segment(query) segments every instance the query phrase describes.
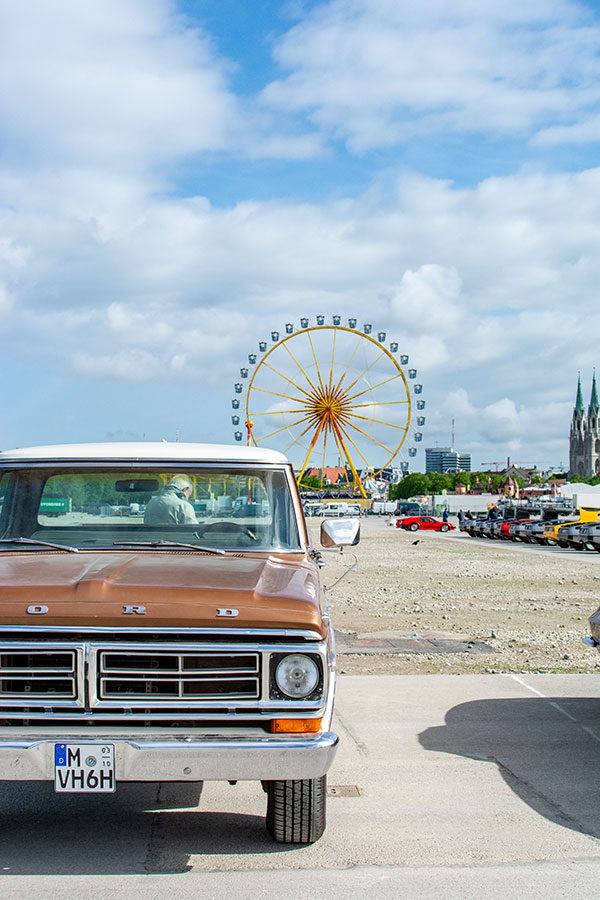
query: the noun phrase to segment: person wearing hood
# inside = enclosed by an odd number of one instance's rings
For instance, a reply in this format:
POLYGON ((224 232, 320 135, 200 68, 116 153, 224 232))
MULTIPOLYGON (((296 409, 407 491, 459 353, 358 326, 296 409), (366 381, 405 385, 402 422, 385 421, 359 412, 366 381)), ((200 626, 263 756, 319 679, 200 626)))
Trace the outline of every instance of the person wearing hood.
POLYGON ((189 524, 198 524, 194 509, 189 500, 193 492, 193 483, 189 475, 175 475, 159 494, 151 498, 147 505, 144 516, 144 524, 158 525, 189 524))

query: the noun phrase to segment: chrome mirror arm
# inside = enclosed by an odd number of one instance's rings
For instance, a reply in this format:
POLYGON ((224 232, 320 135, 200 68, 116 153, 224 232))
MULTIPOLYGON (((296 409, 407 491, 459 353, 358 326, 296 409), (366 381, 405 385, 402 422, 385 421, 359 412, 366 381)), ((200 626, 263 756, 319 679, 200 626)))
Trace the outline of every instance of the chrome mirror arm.
MULTIPOLYGON (((358 556, 352 551, 346 551, 354 558, 354 562, 346 568, 346 570, 330 585, 325 585, 324 590, 328 591, 333 589, 343 578, 357 566, 358 562, 358 556)), ((338 549, 323 549, 321 552, 337 553, 338 549)), ((344 556, 344 548, 342 545, 339 549, 339 555, 344 556)))

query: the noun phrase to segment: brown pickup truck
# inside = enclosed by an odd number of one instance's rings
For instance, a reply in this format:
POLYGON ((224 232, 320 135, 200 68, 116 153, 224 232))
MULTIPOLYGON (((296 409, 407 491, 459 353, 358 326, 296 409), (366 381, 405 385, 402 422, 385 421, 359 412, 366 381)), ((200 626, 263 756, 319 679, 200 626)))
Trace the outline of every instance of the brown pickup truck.
MULTIPOLYGON (((321 553, 312 549, 291 465, 282 454, 263 449, 195 444, 77 444, 0 452, 0 780, 53 781, 57 792, 113 792, 120 782, 185 782, 259 780, 267 795, 266 827, 277 842, 306 843, 320 838, 325 826, 326 777, 339 740, 331 730, 335 679, 333 633, 320 576, 321 553)), ((321 524, 321 542, 328 547, 359 542, 359 521, 339 519, 321 524)))

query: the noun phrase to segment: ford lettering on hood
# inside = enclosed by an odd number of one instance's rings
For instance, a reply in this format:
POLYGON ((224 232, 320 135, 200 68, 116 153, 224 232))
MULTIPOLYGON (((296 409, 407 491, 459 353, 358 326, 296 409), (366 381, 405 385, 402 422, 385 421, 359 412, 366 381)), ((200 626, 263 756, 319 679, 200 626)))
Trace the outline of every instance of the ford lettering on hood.
POLYGON ((144 607, 144 626, 212 627, 220 617, 236 628, 299 628, 315 630, 324 636, 320 598, 314 568, 301 559, 291 561, 263 556, 216 556, 166 551, 139 554, 119 552, 101 554, 96 551, 74 555, 53 554, 9 553, 0 556, 0 625, 28 623, 28 608, 42 603, 47 608, 44 624, 72 626, 86 620, 99 626, 118 626, 130 607, 144 607), (219 614, 218 609, 236 609, 237 616, 219 614))

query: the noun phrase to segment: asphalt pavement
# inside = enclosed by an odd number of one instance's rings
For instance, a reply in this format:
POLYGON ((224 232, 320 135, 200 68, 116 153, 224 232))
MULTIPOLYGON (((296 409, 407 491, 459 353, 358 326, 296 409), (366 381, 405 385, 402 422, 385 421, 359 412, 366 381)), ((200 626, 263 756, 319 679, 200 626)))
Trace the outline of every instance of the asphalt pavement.
POLYGON ((115 795, 56 795, 49 784, 4 783, 0 798, 0 888, 3 898, 128 898, 143 891, 145 898, 295 898, 304 893, 334 900, 354 898, 376 888, 379 898, 404 897, 494 900, 506 898, 568 898, 596 890, 600 874, 600 796, 597 761, 600 754, 600 675, 411 675, 405 676, 340 676, 335 724, 342 741, 329 781, 328 823, 324 838, 308 848, 272 844, 264 828, 265 797, 259 785, 207 783, 201 792, 198 785, 120 785, 115 795))

